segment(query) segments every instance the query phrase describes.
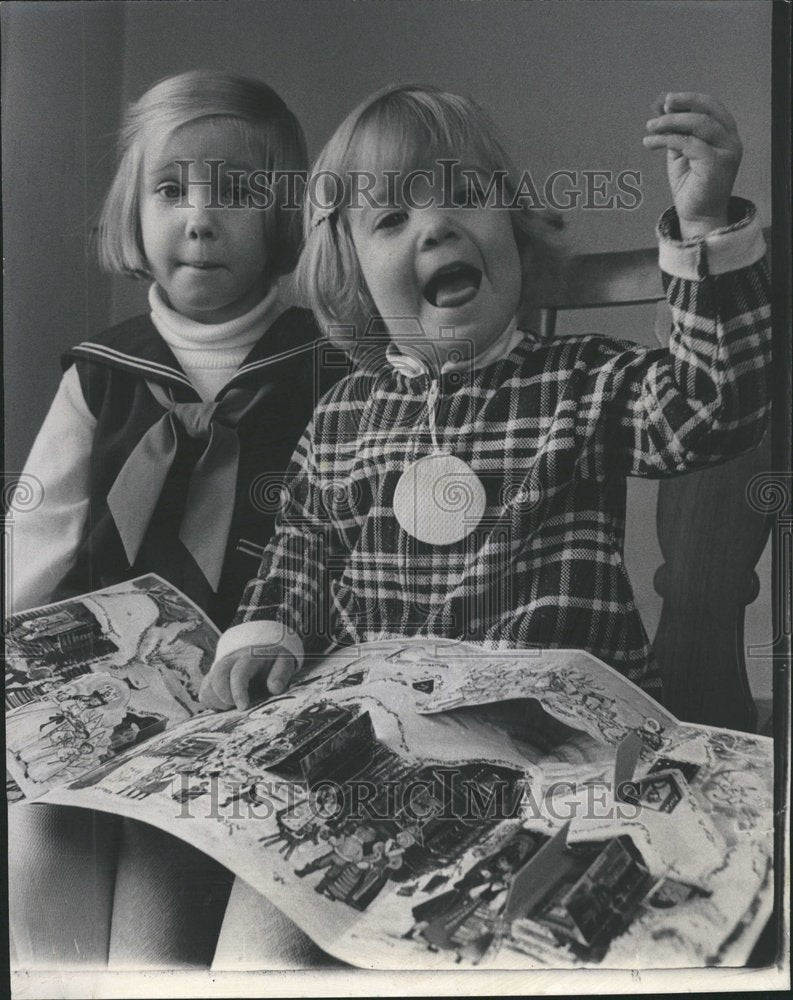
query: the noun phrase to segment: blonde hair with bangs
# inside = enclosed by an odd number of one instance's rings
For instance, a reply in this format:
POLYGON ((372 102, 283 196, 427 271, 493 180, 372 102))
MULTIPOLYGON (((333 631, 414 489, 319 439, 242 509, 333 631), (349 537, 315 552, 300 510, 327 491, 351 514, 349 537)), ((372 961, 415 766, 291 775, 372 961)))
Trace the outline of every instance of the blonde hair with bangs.
MULTIPOLYGON (((304 200, 304 247, 296 272, 297 285, 329 337, 339 346, 352 351, 364 330, 377 328, 382 338, 382 324, 371 324, 379 315, 363 278, 349 226, 348 206, 351 192, 351 177, 361 169, 370 170, 401 153, 403 165, 436 162, 445 157, 458 157, 473 152, 481 169, 505 174, 505 194, 511 200, 517 190, 516 172, 488 115, 471 99, 432 88, 409 84, 385 88, 361 103, 339 126, 315 161, 307 188, 323 196, 304 200), (326 198, 326 177, 342 178, 344 198, 326 198), (330 204, 341 200, 340 207, 329 213, 311 202, 330 204)), ((522 293, 519 314, 524 314, 535 303, 537 291, 553 281, 564 250, 560 237, 562 222, 560 214, 544 209, 517 207, 508 209, 522 265, 522 293)))
MULTIPOLYGON (((140 174, 146 146, 153 139, 165 138, 183 125, 210 118, 237 122, 242 132, 261 159, 256 169, 284 171, 306 171, 308 161, 305 139, 299 121, 273 89, 262 82, 217 71, 195 70, 167 78, 157 83, 129 106, 124 117, 118 143, 119 162, 113 182, 104 201, 97 232, 97 250, 100 263, 106 271, 149 277, 141 233, 139 204, 140 174)), ((265 237, 270 265, 274 274, 284 274, 294 270, 301 246, 300 215, 295 208, 287 209, 277 203, 264 210, 265 237)))

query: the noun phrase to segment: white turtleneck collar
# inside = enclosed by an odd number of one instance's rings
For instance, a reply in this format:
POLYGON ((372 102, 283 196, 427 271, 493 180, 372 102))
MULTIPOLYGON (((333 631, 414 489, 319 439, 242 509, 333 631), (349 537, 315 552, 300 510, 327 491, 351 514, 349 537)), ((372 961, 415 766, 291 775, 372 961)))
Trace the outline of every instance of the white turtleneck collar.
MULTIPOLYGON (((474 358, 452 362, 448 361, 441 366, 441 374, 454 371, 476 371, 494 363, 509 355, 526 334, 517 327, 517 320, 514 316, 503 332, 483 351, 474 358)), ((413 354, 403 353, 393 341, 387 346, 386 357, 395 370, 409 378, 433 374, 424 360, 413 354)))
POLYGON ((261 335, 262 328, 270 325, 277 314, 279 285, 275 281, 263 299, 248 312, 236 318, 220 324, 205 324, 188 318, 174 311, 166 302, 163 292, 155 282, 149 289, 149 302, 153 318, 158 326, 163 325, 161 332, 168 345, 187 349, 210 348, 221 345, 228 347, 251 346, 261 335))
POLYGON ((253 309, 239 317, 220 324, 203 324, 175 312, 166 302, 162 291, 155 282, 149 289, 149 300, 152 321, 204 401, 212 400, 236 372, 253 346, 284 309, 279 300, 279 282, 274 282, 267 294, 253 309))

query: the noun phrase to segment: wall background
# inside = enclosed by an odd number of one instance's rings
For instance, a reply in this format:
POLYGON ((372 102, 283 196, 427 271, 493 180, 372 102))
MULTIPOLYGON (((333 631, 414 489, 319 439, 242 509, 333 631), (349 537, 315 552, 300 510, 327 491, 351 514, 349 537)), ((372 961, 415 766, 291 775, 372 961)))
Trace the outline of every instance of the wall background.
MULTIPOLYGON (((763 225, 770 224, 770 3, 742 0, 704 3, 698 0, 515 3, 510 0, 385 0, 229 0, 222 2, 16 2, 2 6, 4 325, 4 374, 6 397, 6 468, 19 471, 59 380, 58 353, 92 332, 146 308, 143 285, 100 274, 93 261, 88 237, 114 169, 114 134, 122 107, 161 77, 196 67, 224 68, 266 79, 301 118, 313 156, 351 106, 384 84, 414 80, 468 93, 488 109, 505 135, 520 169, 528 169, 539 185, 553 170, 641 170, 643 202, 635 211, 575 210, 566 213, 571 243, 580 250, 624 249, 651 245, 655 221, 668 202, 663 156, 644 151, 640 137, 654 97, 669 89, 711 92, 721 98, 737 119, 746 150, 736 190, 757 202, 763 225)), ((650 634, 655 630, 660 604, 651 577, 660 560, 655 535, 655 483, 631 480, 626 554, 638 601, 650 634)), ((637 307, 601 315, 596 311, 570 314, 561 321, 560 334, 594 329, 653 345, 653 309, 637 307)), ((763 590, 747 614, 747 642, 755 646, 771 638, 768 549, 758 569, 763 590)), ((753 688, 763 698, 770 694, 770 663, 757 659, 750 664, 753 688)))

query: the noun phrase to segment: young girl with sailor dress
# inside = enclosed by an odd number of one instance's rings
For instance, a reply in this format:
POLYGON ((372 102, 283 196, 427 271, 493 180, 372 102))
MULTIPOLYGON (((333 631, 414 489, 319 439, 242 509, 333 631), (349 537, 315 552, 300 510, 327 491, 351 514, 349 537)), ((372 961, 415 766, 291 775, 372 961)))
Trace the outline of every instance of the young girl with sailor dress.
POLYGON ((64 355, 65 374, 22 474, 41 486, 41 503, 15 515, 12 536, 12 611, 91 591, 152 571, 179 587, 224 628, 271 534, 274 514, 255 486, 282 472, 324 386, 315 366, 319 333, 308 310, 284 307, 278 279, 295 267, 300 244, 299 211, 289 204, 286 185, 273 182, 266 202, 261 183, 252 191, 251 180, 305 170, 307 152, 300 124, 283 102, 265 83, 197 70, 159 82, 128 109, 121 134, 119 166, 99 223, 99 253, 106 270, 150 279, 149 311, 82 341, 64 355))
MULTIPOLYGON (((300 214, 286 186, 264 181, 306 170, 307 160, 302 127, 280 97, 264 83, 213 71, 192 71, 160 81, 128 108, 121 131, 119 166, 100 218, 98 240, 100 260, 108 271, 150 279, 149 311, 81 342, 64 356, 65 374, 24 469, 22 481, 40 488, 40 504, 14 514, 10 576, 13 612, 155 572, 181 589, 222 627, 227 625, 272 533, 274 510, 266 501, 267 482, 280 477, 325 385, 314 361, 319 355, 319 333, 308 310, 284 307, 279 281, 295 267, 301 242, 300 214)), ((11 940, 19 965, 130 962, 143 955, 203 962, 210 958, 229 884, 225 871, 187 846, 143 825, 83 811, 21 804, 9 817, 11 940), (142 911, 170 914, 147 932, 140 917, 142 911)))

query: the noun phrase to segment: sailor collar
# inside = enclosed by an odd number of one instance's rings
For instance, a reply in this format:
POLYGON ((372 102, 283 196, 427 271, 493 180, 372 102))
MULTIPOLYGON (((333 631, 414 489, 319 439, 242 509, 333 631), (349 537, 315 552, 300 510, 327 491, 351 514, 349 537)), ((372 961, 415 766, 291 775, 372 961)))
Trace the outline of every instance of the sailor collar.
MULTIPOLYGON (((187 389, 198 398, 197 392, 171 350, 154 325, 147 313, 125 321, 95 339, 81 342, 64 355, 65 366, 80 358, 97 362, 112 368, 133 373, 162 384, 187 389)), ((233 377, 221 390, 217 398, 221 399, 230 390, 260 376, 265 370, 303 356, 310 357, 322 340, 320 333, 309 311, 292 307, 286 309, 262 335, 254 345, 233 377)))

